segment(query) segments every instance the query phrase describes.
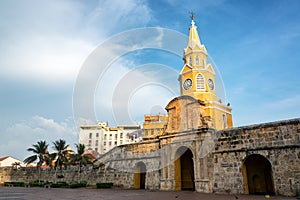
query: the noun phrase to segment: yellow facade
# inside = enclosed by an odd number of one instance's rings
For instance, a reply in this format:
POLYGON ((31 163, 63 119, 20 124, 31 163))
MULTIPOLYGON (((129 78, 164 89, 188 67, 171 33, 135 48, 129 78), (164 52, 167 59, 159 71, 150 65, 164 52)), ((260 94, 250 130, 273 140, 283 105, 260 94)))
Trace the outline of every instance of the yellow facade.
POLYGON ((196 27, 193 19, 190 28, 189 39, 188 43, 187 48, 184 49, 184 64, 183 68, 180 73, 179 80, 181 88, 181 95, 186 95, 194 97, 195 99, 203 101, 205 105, 204 109, 205 115, 211 117, 213 122, 213 127, 218 130, 229 128, 233 127, 231 109, 229 106, 225 105, 219 101, 216 95, 215 78, 215 72, 212 65, 207 62, 207 51, 203 43, 202 45, 197 31, 197 25, 196 27))
POLYGON ((144 115, 143 132, 143 139, 150 139, 155 138, 163 134, 165 130, 166 125, 168 121, 168 116, 166 115, 144 115))

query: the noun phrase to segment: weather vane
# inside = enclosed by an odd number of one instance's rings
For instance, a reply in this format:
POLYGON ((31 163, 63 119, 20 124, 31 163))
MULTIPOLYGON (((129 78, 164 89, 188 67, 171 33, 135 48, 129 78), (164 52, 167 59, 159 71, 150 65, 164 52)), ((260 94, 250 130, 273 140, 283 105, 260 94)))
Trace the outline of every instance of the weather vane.
POLYGON ((193 21, 196 17, 193 11, 188 12, 191 14, 190 17, 193 21))

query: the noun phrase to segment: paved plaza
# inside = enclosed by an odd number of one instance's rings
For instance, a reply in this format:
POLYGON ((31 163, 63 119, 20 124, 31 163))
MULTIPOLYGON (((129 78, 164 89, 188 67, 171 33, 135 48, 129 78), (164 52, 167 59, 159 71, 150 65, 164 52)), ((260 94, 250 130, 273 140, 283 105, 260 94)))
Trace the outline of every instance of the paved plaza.
MULTIPOLYGON (((181 191, 177 192, 173 191, 166 191, 134 190, 110 189, 88 189, 84 188, 76 189, 66 189, 44 188, 33 188, 11 187, 0 187, 0 200, 4 199, 11 200, 51 200, 49 199, 72 200, 74 199, 79 200, 141 200, 153 200, 151 199, 160 200, 160 199, 167 200, 207 200, 233 200, 237 199, 242 200, 258 200, 267 199, 263 196, 245 195, 230 195, 210 194, 206 194, 198 193, 190 191, 181 191)), ((295 197, 291 197, 271 196, 270 199, 274 199, 278 200, 280 199, 287 200, 291 199, 295 200, 295 197)))

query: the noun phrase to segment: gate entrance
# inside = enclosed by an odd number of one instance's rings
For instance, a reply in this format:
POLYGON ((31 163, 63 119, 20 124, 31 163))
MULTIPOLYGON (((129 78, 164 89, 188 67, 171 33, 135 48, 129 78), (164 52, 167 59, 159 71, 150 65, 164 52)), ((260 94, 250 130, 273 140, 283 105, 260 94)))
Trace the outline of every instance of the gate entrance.
POLYGON ((143 162, 139 162, 139 164, 138 162, 135 168, 134 181, 134 188, 137 189, 145 189, 146 177, 146 167, 144 163, 143 162))
POLYGON ((263 156, 258 154, 254 154, 249 156, 248 156, 244 162, 243 171, 244 180, 245 184, 245 193, 248 194, 274 194, 274 190, 272 174, 272 170, 271 163, 263 156))
POLYGON ((194 177, 194 170, 193 155, 190 149, 185 147, 181 147, 177 150, 176 154, 175 167, 175 189, 178 190, 195 190, 194 177))

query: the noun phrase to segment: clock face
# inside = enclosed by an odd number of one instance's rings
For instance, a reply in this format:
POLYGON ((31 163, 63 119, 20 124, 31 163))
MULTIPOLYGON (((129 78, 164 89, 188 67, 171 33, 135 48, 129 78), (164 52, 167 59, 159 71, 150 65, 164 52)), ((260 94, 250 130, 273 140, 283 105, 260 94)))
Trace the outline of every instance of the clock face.
POLYGON ((183 88, 186 90, 189 90, 192 86, 192 80, 189 78, 185 80, 183 84, 183 88))
POLYGON ((212 79, 208 79, 208 85, 211 90, 215 89, 214 88, 214 83, 212 79))

